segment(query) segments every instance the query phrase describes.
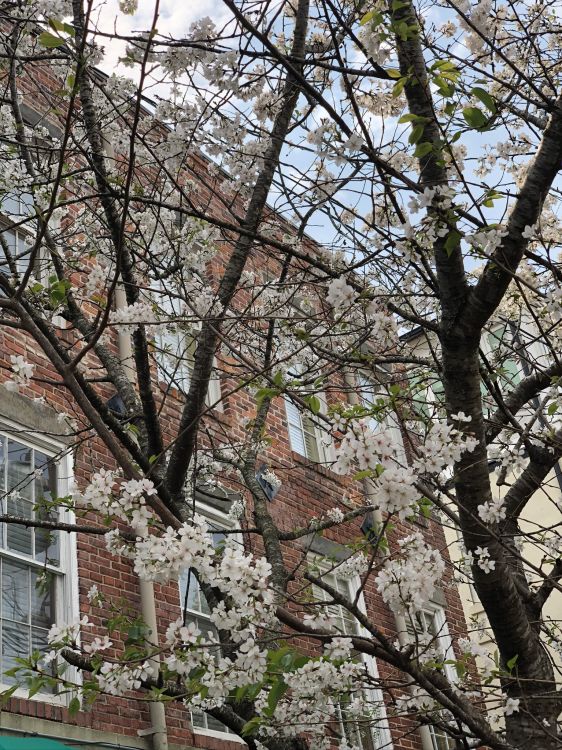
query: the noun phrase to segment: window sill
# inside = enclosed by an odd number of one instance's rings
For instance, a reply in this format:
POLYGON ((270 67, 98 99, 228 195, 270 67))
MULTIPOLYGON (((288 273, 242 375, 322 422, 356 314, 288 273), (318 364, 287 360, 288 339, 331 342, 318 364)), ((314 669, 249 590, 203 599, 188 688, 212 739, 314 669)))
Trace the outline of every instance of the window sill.
POLYGON ((246 745, 246 742, 236 734, 207 729, 193 727, 192 731, 194 735, 198 735, 204 737, 212 737, 222 741, 231 742, 241 745, 246 745))
POLYGON ((338 476, 332 470, 332 469, 320 462, 313 461, 293 450, 291 450, 291 457, 293 462, 301 465, 307 468, 312 469, 324 476, 334 479, 338 476))
MULTIPOLYGON (((47 693, 37 693, 30 697, 27 690, 24 688, 18 688, 10 697, 14 699, 29 701, 35 703, 42 703, 63 708, 67 707, 69 703, 68 694, 62 695, 55 695, 47 693)), ((0 692, 3 692, 13 686, 0 683, 0 692)))

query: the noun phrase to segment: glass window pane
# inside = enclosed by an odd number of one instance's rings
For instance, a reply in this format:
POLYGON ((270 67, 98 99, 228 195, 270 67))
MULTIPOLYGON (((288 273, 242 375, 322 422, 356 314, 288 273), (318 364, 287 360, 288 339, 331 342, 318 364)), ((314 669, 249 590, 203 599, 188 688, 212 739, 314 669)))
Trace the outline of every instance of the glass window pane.
MULTIPOLYGON (((57 473, 55 460, 36 450, 34 454, 35 458, 35 517, 41 520, 56 521, 56 514, 53 510, 48 512, 43 507, 43 501, 48 501, 57 496, 57 473)), ((35 528, 35 559, 52 564, 58 564, 60 558, 59 551, 59 532, 35 528)))
MULTIPOLYGON (((30 636, 29 629, 17 623, 13 623, 6 620, 2 620, 1 625, 2 630, 1 633, 1 667, 2 673, 16 666, 16 658, 27 658, 30 654, 30 636)), ((13 684, 17 679, 13 677, 8 677, 3 674, 2 681, 8 684, 13 684)))
POLYGON ((29 568, 24 565, 4 559, 2 562, 1 595, 2 608, 1 613, 2 619, 16 621, 20 623, 29 623, 29 568))
POLYGON ((0 491, 2 495, 5 487, 5 465, 6 461, 5 454, 5 438, 0 435, 0 491))
MULTIPOLYGON (((32 555, 32 542, 33 532, 31 528, 27 528, 21 524, 9 523, 6 530, 6 548, 24 555, 32 555)), ((7 496, 7 514, 23 518, 33 518, 33 503, 20 496, 14 491, 7 496)))
POLYGON ((54 588, 55 582, 53 574, 47 572, 31 570, 31 609, 30 616, 31 624, 42 628, 49 629, 54 621, 54 588))
POLYGON ((208 729, 219 732, 229 732, 228 728, 221 722, 212 716, 207 713, 207 721, 208 729))
POLYGON ((17 442, 12 440, 8 440, 8 483, 7 488, 8 492, 15 490, 18 494, 27 499, 33 500, 33 489, 32 456, 32 449, 17 442))
MULTIPOLYGON (((46 654, 50 650, 50 646, 48 643, 48 630, 36 628, 31 628, 31 652, 39 652, 42 654, 46 654)), ((43 668, 46 671, 55 676, 56 668, 56 662, 52 661, 47 669, 43 668)), ((41 693, 54 693, 56 688, 44 685, 41 689, 41 693)))
POLYGON ((38 451, 34 451, 35 475, 35 500, 37 504, 43 499, 49 500, 56 496, 57 492, 57 478, 56 465, 53 459, 38 451))
MULTIPOLYGON (((41 562, 46 562, 52 565, 57 565, 60 563, 59 544, 59 532, 54 530, 35 528, 35 559, 41 562)), ((50 520, 55 520, 50 514, 47 518, 50 520)), ((42 518, 44 516, 38 516, 42 518)))
POLYGON ((191 718, 192 724, 194 728, 205 729, 207 728, 206 719, 206 713, 199 711, 191 711, 191 718))
POLYGON ((198 612, 200 611, 199 585, 194 575, 186 573, 181 575, 179 583, 180 587, 180 601, 182 609, 186 609, 198 612))

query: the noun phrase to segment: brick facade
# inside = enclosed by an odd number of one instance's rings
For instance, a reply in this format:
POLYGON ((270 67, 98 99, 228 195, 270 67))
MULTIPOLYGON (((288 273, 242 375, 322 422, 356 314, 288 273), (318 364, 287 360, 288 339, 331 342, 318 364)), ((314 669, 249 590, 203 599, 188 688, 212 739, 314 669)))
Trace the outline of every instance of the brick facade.
MULTIPOLYGON (((263 462, 272 468, 282 481, 281 489, 270 505, 271 513, 281 531, 307 525, 312 517, 319 517, 338 504, 346 493, 357 500, 361 495, 361 487, 292 451, 289 442, 284 401, 278 397, 273 403, 268 420, 269 446, 263 456, 263 462)), ((11 697, 0 716, 0 729, 14 725, 7 721, 6 714, 29 718, 29 724, 19 724, 31 732, 38 731, 36 718, 64 725, 109 733, 122 745, 139 742, 139 733, 150 731, 148 702, 131 698, 101 697, 90 708, 71 717, 66 707, 35 698, 11 697)), ((92 634, 103 634, 104 613, 91 607, 86 594, 94 583, 103 595, 117 606, 140 612, 139 582, 128 563, 109 554, 102 536, 78 533, 76 562, 79 587, 80 614, 88 613, 94 625, 92 634)), ((43 398, 52 412, 44 424, 57 425, 56 414, 64 412, 81 421, 80 411, 57 381, 58 377, 43 355, 39 354, 30 339, 18 330, 3 329, 0 333, 0 368, 4 380, 10 368, 10 356, 20 354, 35 365, 35 378, 31 387, 22 389, 19 399, 25 399, 31 410, 44 408, 36 405, 32 399, 43 398)), ((223 362, 221 385, 223 396, 223 410, 215 410, 205 418, 206 427, 217 435, 224 434, 235 440, 245 437, 243 420, 253 414, 254 402, 247 390, 238 390, 236 376, 228 372, 228 362, 223 362)), ((180 704, 166 704, 166 717, 170 744, 185 747, 201 747, 210 750, 223 750, 240 746, 238 742, 192 732, 188 712, 180 704)), ((75 483, 80 489, 85 486, 93 472, 103 467, 112 468, 115 463, 100 439, 90 437, 72 447, 75 483)), ((223 179, 209 174, 208 163, 197 159, 188 169, 190 178, 198 180, 197 196, 201 206, 211 207, 215 215, 229 217, 216 193, 223 179)), ((444 578, 442 592, 447 621, 453 641, 466 630, 461 603, 449 569, 444 578)), ((161 632, 181 614, 177 581, 167 585, 156 586, 157 616, 161 632)), ((365 590, 366 610, 388 638, 396 639, 395 617, 377 594, 371 579, 365 590)), ((389 718, 395 750, 417 750, 421 747, 419 734, 407 720, 389 718)), ((39 109, 51 110, 51 92, 57 83, 44 72, 34 80, 36 89, 29 92, 29 102, 39 109)), ((163 421, 168 439, 173 436, 179 409, 178 399, 162 387, 163 421)), ((326 532, 325 540, 343 546, 361 536, 359 519, 353 524, 326 532)), ((444 534, 435 519, 419 524, 426 539, 448 558, 444 534)), ((304 555, 303 542, 285 545, 287 563, 297 567, 304 555)), ((0 414, 13 419, 14 408, 7 408, 15 397, 0 389, 0 414)), ((334 402, 344 397, 343 384, 335 379, 327 399, 334 402)), ((253 259, 253 268, 261 273, 273 261, 257 254, 253 259)), ((394 546, 397 538, 411 531, 411 526, 402 523, 392 532, 390 543, 394 546)), ((221 272, 223 257, 213 260, 209 270, 211 282, 221 272)), ((247 548, 259 554, 260 546, 257 537, 247 535, 247 548)), ((113 394, 112 387, 100 386, 99 393, 105 400, 113 394)), ((78 522, 101 525, 101 521, 90 514, 78 522)), ((314 653, 312 645, 302 638, 298 645, 305 651, 314 653)), ((382 678, 393 673, 386 664, 378 663, 382 678)), ((232 490, 250 499, 239 485, 232 484, 232 490)), ((23 420, 21 426, 24 432, 34 426, 23 420)), ((315 251, 313 241, 305 240, 310 253, 315 251)), ((30 76, 23 87, 33 88, 30 76)), ((150 747, 149 737, 145 737, 143 747, 150 747)), ((110 343, 117 354, 117 339, 110 343)), ((117 652, 122 644, 115 640, 117 652)), ((62 337, 73 335, 63 330, 62 337)), ((225 241, 224 253, 230 248, 225 241)), ((247 515, 251 519, 251 504, 247 515)))

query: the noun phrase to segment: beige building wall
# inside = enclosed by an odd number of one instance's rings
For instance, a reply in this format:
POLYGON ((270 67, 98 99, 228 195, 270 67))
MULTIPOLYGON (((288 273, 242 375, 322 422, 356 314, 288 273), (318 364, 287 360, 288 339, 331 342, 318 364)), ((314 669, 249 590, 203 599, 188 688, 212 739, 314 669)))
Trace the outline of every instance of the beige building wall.
MULTIPOLYGON (((522 544, 521 555, 529 564, 527 568, 529 582, 539 585, 543 579, 539 571, 547 574, 552 564, 544 555, 544 546, 537 544, 546 530, 555 528, 562 534, 562 469, 551 471, 544 483, 543 488, 535 493, 522 514, 520 527, 522 532, 532 538, 522 544)), ((484 611, 473 587, 466 581, 458 584, 459 593, 469 628, 473 627, 473 639, 487 647, 493 657, 495 650, 495 646, 484 611)), ((562 591, 553 590, 543 610, 546 627, 552 628, 555 642, 562 643, 562 591)), ((446 524, 445 533, 451 559, 458 566, 462 566, 463 552, 458 532, 446 524)), ((430 347, 424 335, 408 338, 414 354, 431 359, 430 347)), ((505 495, 514 478, 507 473, 501 485, 497 484, 498 474, 494 473, 491 478, 493 495, 499 497, 505 495)), ((548 645, 549 650, 555 669, 557 681, 562 685, 562 648, 548 645)), ((482 674, 490 663, 487 659, 477 657, 476 662, 482 674)), ((551 639, 545 632, 543 641, 548 644, 551 639)), ((432 394, 428 394, 429 400, 433 398, 432 394)))

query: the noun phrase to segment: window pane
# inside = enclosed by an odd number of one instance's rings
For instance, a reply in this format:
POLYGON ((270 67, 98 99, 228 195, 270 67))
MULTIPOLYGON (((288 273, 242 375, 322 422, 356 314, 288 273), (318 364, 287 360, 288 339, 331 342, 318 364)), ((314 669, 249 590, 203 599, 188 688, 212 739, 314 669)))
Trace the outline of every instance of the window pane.
POLYGON ((205 729, 207 728, 206 719, 206 713, 199 711, 191 711, 191 718, 192 724, 194 728, 205 729))
POLYGON ((305 456, 307 455, 303 430, 300 413, 297 407, 286 397, 285 402, 290 443, 292 450, 301 455, 305 456))
POLYGON ((432 726, 430 726, 431 737, 434 750, 452 750, 455 746, 454 740, 442 731, 432 726))
POLYGON ((320 459, 320 455, 315 425, 311 418, 307 415, 303 413, 302 418, 305 445, 306 447, 306 456, 312 461, 318 462, 320 459))
POLYGON ((57 490, 57 479, 56 466, 53 459, 38 451, 34 451, 35 477, 35 500, 37 504, 43 499, 49 500, 56 496, 57 490))
POLYGON ((49 629, 54 621, 54 586, 55 582, 53 574, 42 571, 39 573, 31 569, 31 610, 30 614, 31 624, 39 627, 49 629))
MULTIPOLYGON (((9 523, 6 530, 6 548, 24 555, 32 555, 32 539, 33 533, 31 528, 27 528, 21 524, 9 523)), ((20 496, 15 492, 13 492, 7 496, 7 514, 29 519, 33 517, 33 503, 20 496)))
POLYGON ((33 496, 32 451, 30 448, 12 440, 8 440, 8 484, 7 488, 8 492, 15 490, 23 497, 32 500, 33 496))
MULTIPOLYGON (((10 622, 6 620, 2 620, 2 644, 1 655, 2 673, 11 668, 18 666, 16 662, 16 658, 26 658, 31 654, 30 647, 29 629, 18 624, 10 622)), ((9 677, 3 676, 2 680, 8 684, 13 684, 17 680, 13 677, 9 677)))
MULTIPOLYGON (((34 451, 35 459, 35 518, 42 520, 56 521, 56 515, 54 511, 46 512, 42 506, 42 501, 47 501, 57 496, 57 475, 56 466, 53 459, 38 451, 34 451)), ((59 532, 46 529, 36 528, 34 532, 35 536, 35 559, 57 565, 60 559, 59 550, 59 532)))
POLYGON ((0 492, 3 494, 5 486, 5 466, 6 462, 5 451, 5 445, 6 441, 4 437, 0 435, 0 492))
POLYGON ((2 619, 16 621, 20 623, 29 623, 29 568, 25 565, 3 559, 2 562, 1 592, 2 600, 2 619))
POLYGON ((207 713, 207 721, 208 729, 220 732, 229 732, 228 728, 221 722, 212 716, 207 713))
POLYGON ((187 609, 197 612, 201 612, 199 585, 195 576, 192 572, 191 574, 187 573, 181 575, 179 583, 180 589, 180 602, 182 609, 187 609))
MULTIPOLYGON (((35 528, 35 559, 41 562, 46 562, 52 565, 58 565, 60 561, 59 546, 59 532, 54 530, 35 528)), ((55 520, 50 514, 47 518, 50 520, 55 520)))
MULTIPOLYGON (((31 652, 39 652, 42 654, 46 654, 50 650, 50 646, 48 642, 48 630, 36 628, 31 628, 31 652)), ((42 667, 44 670, 55 676, 56 670, 56 662, 52 661, 49 668, 42 667)), ((48 686, 44 686, 40 689, 42 693, 54 693, 56 688, 48 686)))

